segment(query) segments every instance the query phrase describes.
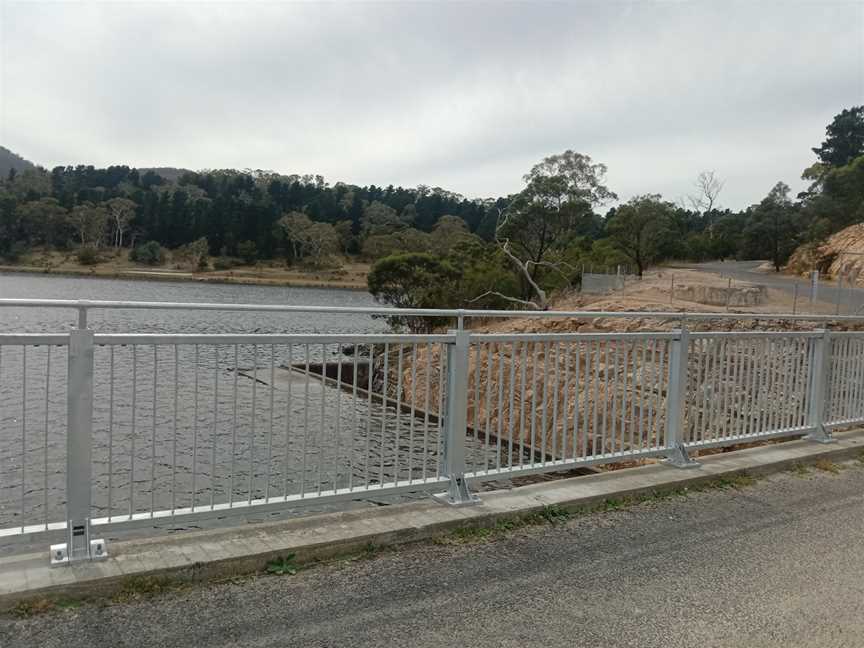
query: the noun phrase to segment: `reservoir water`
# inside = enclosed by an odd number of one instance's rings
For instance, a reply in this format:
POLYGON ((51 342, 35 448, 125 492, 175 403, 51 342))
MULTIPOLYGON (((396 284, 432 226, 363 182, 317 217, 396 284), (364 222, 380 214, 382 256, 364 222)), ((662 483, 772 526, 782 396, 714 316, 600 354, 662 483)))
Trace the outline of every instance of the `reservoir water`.
MULTIPOLYGON (((326 488, 436 474, 440 438, 437 424, 405 414, 303 375, 298 378, 312 389, 295 388, 293 393, 269 380, 270 371, 303 361, 306 350, 302 345, 149 345, 96 347, 95 364, 92 497, 94 517, 167 509, 277 495, 326 488)), ((66 398, 66 348, 6 346, 0 349, 0 528, 62 520, 65 501, 66 398)), ((0 273, 0 298, 113 300, 354 306, 376 306, 372 296, 364 292, 332 289, 141 281, 0 273)), ((89 327, 98 333, 183 333, 212 334, 372 333, 388 331, 386 321, 363 315, 197 311, 115 310, 90 312, 89 327)), ((63 309, 2 307, 0 311, 0 333, 64 333, 75 327, 76 312, 63 309)), ((344 359, 336 346, 315 345, 309 351, 312 361, 344 359)), ((468 462, 479 451, 468 438, 468 462)))
MULTIPOLYGON (((0 298, 45 299, 70 299, 261 304, 370 307, 378 305, 369 293, 353 290, 205 283, 110 279, 10 273, 0 273, 0 298)), ((298 333, 379 332, 387 330, 386 322, 363 315, 276 313, 250 313, 207 311, 117 311, 91 311, 89 325, 94 331, 105 333, 298 333)), ((18 308, 0 308, 0 332, 64 332, 74 327, 76 314, 70 310, 18 308)))

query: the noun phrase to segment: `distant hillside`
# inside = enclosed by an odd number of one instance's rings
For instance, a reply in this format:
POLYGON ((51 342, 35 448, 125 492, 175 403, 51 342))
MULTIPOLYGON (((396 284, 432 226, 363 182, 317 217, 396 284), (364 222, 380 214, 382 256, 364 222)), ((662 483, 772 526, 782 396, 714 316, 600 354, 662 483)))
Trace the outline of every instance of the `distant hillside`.
POLYGON ((188 169, 168 167, 138 167, 137 169, 142 175, 148 171, 151 171, 170 181, 175 182, 184 174, 193 172, 188 169))
POLYGON ((23 158, 4 147, 0 146, 0 178, 5 178, 8 176, 10 169, 14 169, 19 173, 26 170, 36 168, 33 163, 23 158))

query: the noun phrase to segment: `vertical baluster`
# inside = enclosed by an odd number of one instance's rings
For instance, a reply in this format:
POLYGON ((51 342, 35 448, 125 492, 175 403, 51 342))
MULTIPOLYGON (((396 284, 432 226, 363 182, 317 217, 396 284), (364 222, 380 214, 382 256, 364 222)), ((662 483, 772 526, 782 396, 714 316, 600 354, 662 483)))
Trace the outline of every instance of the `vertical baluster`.
POLYGON ((274 433, 275 387, 275 363, 276 345, 271 343, 270 347, 271 351, 270 358, 269 423, 267 459, 266 481, 264 497, 265 501, 269 501, 272 475, 273 439, 274 433))
MULTIPOLYGON (((629 379, 630 346, 625 338, 618 343, 623 347, 621 387, 621 405, 620 436, 618 446, 618 452, 625 453, 625 448, 624 446, 627 433, 628 393, 629 379)), ((632 449, 632 424, 630 427, 630 443, 628 449, 632 449)))
POLYGON ((436 465, 436 476, 442 476, 442 466, 441 461, 442 453, 443 435, 444 431, 443 427, 443 423, 445 415, 444 410, 444 404, 445 382, 448 378, 449 368, 447 362, 446 344, 439 343, 439 368, 440 374, 438 396, 438 423, 437 427, 438 431, 437 440, 436 465))
POLYGON ((304 392, 303 421, 303 432, 301 452, 300 495, 301 498, 305 497, 307 474, 307 454, 309 430, 310 370, 310 346, 307 342, 304 347, 305 351, 304 392))
POLYGON ((333 491, 334 493, 338 490, 339 470, 342 459, 341 406, 342 398, 342 373, 343 353, 342 344, 338 343, 336 351, 337 368, 336 388, 334 394, 336 401, 336 419, 335 442, 334 474, 333 479, 333 491))
POLYGON ((482 450, 483 462, 483 470, 488 472, 489 466, 490 438, 491 434, 490 427, 491 401, 492 373, 494 358, 492 352, 493 344, 490 342, 486 344, 487 351, 486 356, 487 360, 486 375, 485 406, 484 441, 484 446, 482 450))
POLYGON ((397 486, 399 482, 400 454, 399 452, 401 444, 401 417, 402 395, 403 369, 403 356, 404 344, 398 344, 397 359, 397 374, 396 397, 395 429, 393 450, 394 452, 394 466, 393 481, 397 486))
POLYGON ((354 485, 354 460, 356 449, 356 441, 355 437, 358 425, 357 412, 359 404, 358 399, 358 365, 359 345, 355 344, 352 352, 353 369, 352 392, 352 421, 348 452, 348 487, 349 491, 353 491, 354 485))
MULTIPOLYGON (((599 341, 595 341, 592 346, 594 347, 593 359, 594 371, 594 394, 592 412, 592 422, 593 424, 590 436, 591 454, 592 456, 597 454, 597 440, 600 435, 600 431, 598 426, 599 418, 598 410, 599 406, 599 385, 600 381, 599 368, 601 356, 601 347, 599 341)), ((585 450, 585 455, 587 458, 587 439, 588 435, 586 433, 585 450)))
POLYGON ((428 444, 430 420, 429 414, 430 408, 431 380, 431 367, 433 355, 433 345, 427 341, 426 346, 425 381, 424 402, 423 452, 422 473, 422 479, 425 481, 427 477, 427 466, 429 451, 429 444, 428 444))
POLYGON ((471 425, 473 429, 473 435, 475 446, 479 445, 480 413, 480 390, 481 380, 480 380, 482 344, 478 341, 474 346, 474 382, 471 425))
POLYGON ((151 504, 150 511, 151 518, 156 508, 155 498, 156 486, 155 476, 156 458, 156 438, 157 416, 157 390, 158 360, 157 345, 153 344, 153 390, 151 438, 150 479, 151 504))
POLYGON ((537 392, 537 367, 539 356, 539 343, 535 341, 531 343, 533 347, 532 360, 531 387, 531 408, 529 412, 530 418, 530 462, 533 466, 536 461, 536 424, 537 392))
POLYGON ((178 393, 179 387, 178 354, 178 346, 173 344, 174 366, 173 386, 174 392, 172 438, 172 458, 171 489, 171 511, 173 516, 176 506, 176 479, 177 457, 177 424, 179 409, 178 393))
POLYGON ((130 466, 129 479, 129 506, 128 513, 130 517, 134 514, 134 495, 135 473, 136 441, 137 386, 137 345, 132 345, 132 391, 131 416, 130 466))
POLYGON ((545 342, 542 344, 543 352, 542 390, 543 398, 542 403, 541 426, 538 436, 539 436, 540 454, 542 463, 545 467, 547 459, 547 420, 548 398, 548 380, 549 376, 548 365, 548 361, 550 353, 550 344, 545 342))
MULTIPOLYGON (((252 393, 251 400, 249 450, 249 473, 248 484, 247 503, 251 505, 254 495, 255 459, 255 449, 257 426, 257 383, 258 345, 253 343, 252 393)), ((323 389, 323 376, 322 378, 322 391, 323 389)))
POLYGON ((509 389, 508 435, 509 440, 508 447, 508 456, 507 467, 512 469, 514 465, 513 457, 514 439, 514 424, 515 388, 515 374, 517 349, 516 342, 512 340, 511 344, 510 361, 509 389))
POLYGON ((652 339, 647 341, 650 346, 650 353, 651 357, 649 365, 650 369, 649 376, 651 387, 646 401, 648 410, 647 431, 647 437, 646 441, 649 447, 656 447, 656 433, 654 428, 654 424, 656 404, 659 387, 657 377, 657 347, 659 340, 652 339))
MULTIPOLYGON (((573 418, 571 435, 572 451, 571 457, 575 461, 579 455, 577 447, 579 438, 580 398, 580 393, 583 392, 582 383, 580 379, 581 373, 581 365, 586 363, 581 363, 581 357, 582 345, 577 339, 573 345, 575 358, 574 371, 573 404, 573 418)), ((587 397, 585 400, 587 406, 587 397)))
POLYGON ((46 372, 45 395, 45 424, 43 432, 44 445, 43 450, 43 503, 44 521, 46 530, 49 521, 48 502, 48 450, 50 398, 51 354, 52 348, 50 344, 46 346, 46 372))
POLYGON ((316 493, 320 496, 322 489, 322 477, 324 464, 326 459, 326 368, 328 355, 326 344, 322 343, 321 348, 320 403, 320 428, 316 443, 317 456, 316 461, 316 493))
POLYGON ((283 464, 283 495, 287 500, 288 494, 288 486, 290 467, 291 445, 291 427, 293 416, 293 384, 296 373, 294 363, 294 344, 288 344, 287 348, 288 354, 288 363, 289 371, 287 379, 286 396, 285 429, 285 448, 283 464))
POLYGON ((21 426, 21 488, 20 497, 21 501, 20 510, 22 521, 22 534, 24 531, 27 508, 25 503, 26 491, 26 466, 27 460, 26 439, 27 417, 27 348, 26 344, 22 344, 22 373, 21 426))
POLYGON ((415 450, 414 446, 417 390, 417 342, 411 342, 411 392, 410 419, 409 432, 408 455, 408 483, 413 485, 413 469, 415 461, 415 450))
MULTIPOLYGON (((564 350, 564 371, 563 388, 562 419, 560 459, 567 460, 568 423, 570 416, 570 398, 569 394, 570 386, 570 369, 571 341, 564 341, 562 346, 564 350)), ((578 408, 574 408, 574 412, 578 408)))
POLYGON ((199 344, 194 344, 194 372, 193 387, 194 391, 193 420, 192 468, 191 508, 194 511, 197 501, 197 465, 198 443, 198 424, 199 402, 199 371, 200 373, 199 360, 200 356, 199 349, 199 344))
POLYGON ((370 448, 372 428, 372 404, 373 384, 374 362, 374 344, 369 343, 369 361, 367 395, 367 411, 366 432, 364 456, 364 488, 370 487, 370 448))
POLYGON ((381 436, 379 462, 380 463, 379 472, 379 487, 383 487, 385 475, 386 431, 387 407, 389 399, 388 391, 389 371, 389 360, 390 350, 389 343, 384 343, 384 357, 383 386, 382 391, 384 404, 381 427, 381 436))
POLYGON ((526 368, 527 362, 527 342, 523 340, 522 345, 521 371, 520 384, 521 389, 520 402, 520 415, 519 436, 520 456, 519 465, 521 468, 524 464, 526 424, 525 426, 526 392, 526 378, 527 372, 526 368))
POLYGON ((503 402, 504 396, 504 350, 501 342, 496 344, 496 349, 498 360, 498 382, 499 388, 498 392, 497 417, 496 446, 496 462, 495 467, 497 471, 501 471, 501 463, 502 441, 503 428, 504 408, 503 402))
MULTIPOLYGON (((657 405, 656 426, 660 425, 659 419, 661 410, 662 397, 661 399, 662 386, 665 384, 665 390, 668 395, 668 379, 665 360, 667 353, 667 348, 669 341, 661 342, 660 348, 658 374, 658 379, 660 386, 657 391, 657 405)), ((656 431, 655 442, 655 446, 668 445, 666 441, 665 426, 664 429, 656 431), (662 434, 663 440, 662 445, 660 439, 662 434)))
MULTIPOLYGON (((603 372, 604 388, 604 398, 602 420, 602 428, 600 436, 601 440, 600 449, 601 454, 607 454, 607 438, 609 430, 608 423, 608 414, 609 408, 606 402, 610 400, 609 343, 609 339, 605 339, 603 344, 604 348, 603 372)), ((596 404, 595 405, 599 404, 599 400, 596 404)))
POLYGON ((219 354, 218 345, 213 345, 214 357, 214 379, 213 402, 213 425, 211 435, 210 479, 210 505, 211 511, 214 506, 215 502, 216 476, 217 472, 216 453, 218 430, 218 420, 219 368, 219 354))
POLYGON ((109 348, 109 402, 108 425, 108 492, 107 497, 108 501, 107 512, 107 517, 110 519, 113 513, 112 499, 113 489, 113 475, 114 469, 113 456, 114 436, 113 432, 114 398, 114 347, 112 344, 109 348))

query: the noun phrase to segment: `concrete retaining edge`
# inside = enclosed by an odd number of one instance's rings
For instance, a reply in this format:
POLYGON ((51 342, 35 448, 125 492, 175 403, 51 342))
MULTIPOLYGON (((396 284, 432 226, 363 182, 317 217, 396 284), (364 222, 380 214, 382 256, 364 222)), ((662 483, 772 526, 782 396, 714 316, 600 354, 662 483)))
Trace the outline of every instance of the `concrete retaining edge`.
POLYGON ((482 505, 455 509, 430 501, 395 505, 372 510, 358 510, 312 515, 295 519, 223 529, 188 532, 174 536, 119 542, 109 545, 110 557, 105 561, 49 568, 47 552, 0 558, 0 612, 34 600, 97 599, 113 596, 133 586, 136 579, 151 579, 164 585, 217 581, 261 572, 271 560, 294 553, 297 566, 366 552, 370 546, 378 548, 431 540, 463 527, 491 527, 503 519, 511 519, 540 512, 552 505, 573 513, 607 501, 691 488, 742 473, 756 476, 779 472, 800 464, 812 464, 820 460, 841 461, 864 456, 864 429, 835 433, 836 443, 822 444, 799 440, 701 457, 699 469, 679 470, 661 463, 484 493, 482 505))

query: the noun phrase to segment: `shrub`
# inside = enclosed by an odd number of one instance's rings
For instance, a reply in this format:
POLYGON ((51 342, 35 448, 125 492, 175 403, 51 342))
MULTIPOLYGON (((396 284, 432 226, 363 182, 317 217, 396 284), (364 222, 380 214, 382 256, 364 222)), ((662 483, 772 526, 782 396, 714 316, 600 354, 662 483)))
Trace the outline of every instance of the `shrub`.
POLYGON ((94 246, 83 246, 77 251, 76 256, 78 263, 82 265, 95 265, 99 263, 101 259, 100 258, 98 252, 94 246))
POLYGON ((151 240, 135 247, 130 254, 130 259, 135 262, 150 265, 161 265, 165 260, 165 254, 163 249, 159 243, 151 240))
POLYGON ((218 271, 222 271, 227 270, 234 268, 237 264, 236 260, 230 257, 226 256, 221 256, 215 258, 213 262, 213 268, 218 271))
MULTIPOLYGON (((448 306, 452 298, 451 289, 460 277, 459 272, 446 261, 442 261, 428 254, 418 253, 411 253, 385 257, 374 264, 367 277, 369 291, 377 301, 399 308, 439 308, 448 306)), ((431 330, 435 320, 430 318, 416 317, 392 317, 388 320, 395 326, 404 325, 414 331, 431 330)))

